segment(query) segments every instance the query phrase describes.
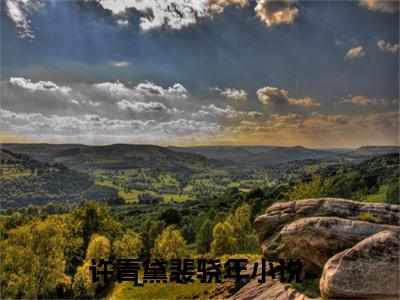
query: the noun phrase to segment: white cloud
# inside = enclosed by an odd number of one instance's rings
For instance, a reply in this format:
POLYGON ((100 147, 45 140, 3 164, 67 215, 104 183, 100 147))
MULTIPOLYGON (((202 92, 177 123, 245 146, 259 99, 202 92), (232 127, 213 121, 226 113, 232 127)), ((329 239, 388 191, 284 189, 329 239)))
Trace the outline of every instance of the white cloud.
MULTIPOLYGON (((210 18, 215 14, 220 14, 229 6, 245 7, 249 4, 250 0, 145 0, 122 0, 118 1, 110 0, 99 0, 100 5, 104 8, 110 10, 117 19, 117 24, 121 26, 129 25, 126 19, 126 12, 130 9, 136 9, 140 14, 140 28, 144 31, 152 30, 164 27, 175 30, 179 30, 194 24, 201 18, 210 18)), ((278 1, 264 0, 256 0, 255 14, 269 27, 280 24, 289 24, 293 23, 298 14, 298 10, 294 5, 298 0, 282 0, 278 1)))
POLYGON ((31 10, 40 7, 39 2, 30 0, 6 0, 5 3, 6 11, 8 16, 13 22, 18 30, 18 35, 22 38, 34 39, 34 34, 33 30, 31 26, 31 21, 27 17, 27 13, 31 10))
POLYGON ((181 1, 175 0, 148 0, 144 1, 138 0, 123 0, 119 1, 107 0, 100 0, 99 3, 106 9, 111 10, 114 15, 123 15, 127 9, 133 8, 142 13, 140 20, 140 28, 145 31, 159 28, 164 26, 168 28, 178 30, 188 26, 197 22, 197 19, 201 17, 207 16, 207 0, 185 0, 181 1))
POLYGON ((125 87, 123 83, 122 83, 118 81, 114 82, 105 82, 93 84, 95 88, 101 91, 106 92, 115 97, 127 97, 129 93, 130 90, 126 87, 125 87))
POLYGON ((126 67, 130 66, 130 63, 126 61, 114 61, 113 63, 112 61, 112 66, 118 68, 126 67))
POLYGON ((248 95, 246 91, 242 89, 228 88, 222 89, 218 87, 214 87, 209 90, 216 91, 221 95, 227 98, 237 100, 247 100, 248 95))
POLYGON ((286 105, 309 106, 321 106, 316 101, 309 97, 301 98, 296 98, 290 97, 289 92, 284 89, 280 89, 276 87, 264 87, 256 91, 256 93, 260 102, 266 105, 286 105))
POLYGON ((200 110, 196 112, 193 113, 194 116, 198 116, 205 117, 203 116, 219 117, 223 117, 232 118, 237 116, 237 112, 234 110, 232 106, 228 106, 224 108, 217 107, 216 105, 212 104, 208 105, 202 105, 200 110))
POLYGON ((118 102, 117 103, 118 107, 122 109, 129 109, 135 112, 163 112, 168 110, 168 108, 163 104, 159 102, 147 102, 149 103, 134 101, 122 100, 118 102))
POLYGON ((175 83, 173 86, 169 87, 166 89, 151 82, 147 81, 146 82, 140 83, 135 87, 135 90, 140 93, 150 95, 163 97, 180 99, 184 99, 188 97, 188 93, 185 87, 179 83, 175 83))
POLYGON ((400 44, 392 44, 383 40, 379 40, 377 43, 378 48, 383 52, 389 52, 395 54, 399 51, 400 47, 400 44))
POLYGON ((386 0, 360 0, 359 5, 373 11, 376 11, 386 13, 394 13, 398 11, 399 9, 399 3, 398 1, 386 0))
POLYGON ((258 119, 262 117, 263 115, 264 114, 258 111, 251 111, 247 113, 250 118, 256 120, 254 119, 258 119))
POLYGON ((72 91, 70 87, 60 86, 50 81, 39 81, 35 83, 30 80, 31 79, 27 79, 20 77, 12 77, 9 81, 12 85, 25 89, 32 91, 45 91, 60 92, 63 94, 68 94, 72 91))
POLYGON ((348 59, 359 58, 363 57, 365 54, 365 52, 362 46, 360 46, 353 48, 349 49, 345 57, 346 58, 348 59))
POLYGON ((281 24, 292 24, 297 16, 299 11, 294 5, 298 1, 294 0, 283 0, 279 1, 263 0, 258 0, 255 9, 256 15, 269 27, 281 24))
POLYGON ((361 96, 353 96, 349 95, 349 96, 338 101, 339 104, 351 104, 359 106, 363 106, 380 105, 385 106, 395 104, 399 102, 397 100, 379 99, 372 99, 361 96))
POLYGON ((164 139, 183 137, 191 137, 215 134, 221 130, 221 126, 214 122, 200 121, 184 119, 171 120, 167 121, 149 120, 131 120, 111 119, 94 114, 86 114, 78 116, 44 115, 40 113, 18 113, 0 108, 0 124, 2 128, 7 128, 15 134, 28 134, 33 138, 36 136, 54 136, 60 139, 64 139, 69 136, 83 135, 84 137, 97 136, 102 136, 104 140, 122 137, 134 138, 158 143, 164 139))

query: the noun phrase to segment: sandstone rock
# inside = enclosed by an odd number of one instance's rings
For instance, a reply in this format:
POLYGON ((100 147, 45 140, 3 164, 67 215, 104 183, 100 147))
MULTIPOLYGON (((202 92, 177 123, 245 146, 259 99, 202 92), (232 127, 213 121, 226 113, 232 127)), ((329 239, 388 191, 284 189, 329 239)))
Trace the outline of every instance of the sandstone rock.
POLYGON ((400 279, 399 272, 399 258, 400 242, 398 233, 391 231, 383 231, 363 240, 351 248, 337 254, 328 260, 324 267, 322 276, 320 282, 320 287, 321 293, 324 298, 357 298, 380 299, 400 299, 399 288, 400 279))
POLYGON ((271 280, 266 282, 258 285, 257 280, 252 280, 247 284, 243 287, 231 297, 228 299, 235 300, 249 299, 260 300, 268 299, 285 300, 306 300, 310 298, 298 292, 292 288, 286 286, 280 282, 276 280, 271 280))
POLYGON ((380 220, 382 224, 397 225, 400 223, 400 206, 380 203, 366 203, 343 199, 335 198, 321 198, 317 199, 309 199, 297 201, 283 202, 279 202, 268 208, 265 215, 260 216, 255 220, 254 225, 260 241, 264 241, 287 224, 296 220, 307 217, 326 216, 340 217, 352 220, 358 220, 361 213, 368 213, 380 220))
MULTIPOLYGON (((279 280, 273 280, 268 276, 266 283, 258 284, 258 278, 261 274, 260 267, 258 267, 257 278, 251 280, 247 279, 242 281, 239 285, 232 280, 226 280, 223 284, 219 285, 212 291, 206 295, 198 295, 201 296, 205 296, 210 299, 229 299, 233 300, 256 299, 296 300, 306 300, 311 299, 306 296, 280 282, 279 280)), ((243 274, 251 276, 254 264, 249 264, 243 274)), ((259 260, 259 266, 261 262, 259 260)))
POLYGON ((360 221, 354 221, 336 217, 311 217, 297 220, 284 226, 281 230, 264 241, 262 245, 264 256, 270 259, 276 259, 280 258, 287 259, 300 259, 303 264, 303 270, 309 273, 313 273, 320 274, 326 261, 332 256, 339 252, 351 247, 358 242, 372 235, 385 230, 390 230, 399 233, 400 231, 398 226, 378 224, 360 221))

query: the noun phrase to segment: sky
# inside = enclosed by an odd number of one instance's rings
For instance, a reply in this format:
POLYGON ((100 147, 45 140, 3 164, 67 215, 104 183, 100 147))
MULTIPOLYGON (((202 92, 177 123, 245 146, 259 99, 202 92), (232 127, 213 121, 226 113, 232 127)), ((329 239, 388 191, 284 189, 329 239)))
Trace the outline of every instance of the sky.
POLYGON ((399 145, 399 2, 374 0, 346 1, 194 0, 111 0, 85 1, 3 0, 1 4, 1 69, 0 142, 33 142, 103 144, 120 143, 194 146, 199 145, 300 145, 317 148, 358 147, 364 145, 399 145))

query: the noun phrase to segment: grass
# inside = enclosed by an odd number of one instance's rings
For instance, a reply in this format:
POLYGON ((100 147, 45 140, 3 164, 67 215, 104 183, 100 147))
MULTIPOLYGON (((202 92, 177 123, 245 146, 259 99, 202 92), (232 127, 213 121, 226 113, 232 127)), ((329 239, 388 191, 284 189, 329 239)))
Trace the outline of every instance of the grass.
POLYGON ((130 190, 129 192, 125 191, 122 187, 119 186, 114 184, 110 181, 104 180, 106 181, 97 182, 96 184, 98 185, 110 187, 115 189, 118 191, 118 195, 123 198, 126 202, 138 202, 138 196, 140 192, 135 190, 130 190))
POLYGON ((374 202, 383 203, 385 199, 385 194, 388 187, 387 185, 381 185, 379 189, 375 194, 371 194, 366 196, 365 201, 370 202, 374 202))
POLYGON ((172 283, 146 284, 142 287, 135 287, 129 282, 117 283, 111 293, 107 298, 109 300, 142 299, 161 299, 165 300, 174 299, 207 299, 206 293, 216 285, 215 283, 199 283, 196 278, 194 283, 182 284, 172 283))
POLYGON ((292 282, 286 285, 290 287, 307 296, 308 297, 312 298, 316 298, 320 295, 319 284, 319 278, 315 278, 317 279, 303 279, 303 283, 296 283, 294 279, 292 282))
POLYGON ((26 169, 21 170, 16 167, 12 165, 2 164, 0 169, 1 169, 0 177, 2 180, 13 179, 20 177, 31 176, 32 174, 30 170, 26 170, 26 169))
POLYGON ((191 199, 191 196, 186 194, 162 194, 163 197, 165 202, 171 202, 169 201, 173 200, 177 202, 184 202, 191 199))
MULTIPOLYGON (((116 283, 113 289, 110 293, 107 298, 109 300, 142 299, 146 300, 149 299, 160 299, 164 300, 181 299, 207 299, 208 292, 218 286, 220 284, 212 283, 200 283, 198 279, 194 276, 194 283, 183 284, 171 283, 146 284, 142 287, 134 287, 131 282, 116 283)), ((243 258, 247 259, 249 263, 259 260, 262 256, 259 254, 248 254, 225 255, 220 258, 223 265, 229 258, 243 258)), ((138 278, 141 278, 141 273, 138 278)), ((196 259, 196 256, 192 257, 196 259)))
POLYGON ((383 222, 382 221, 379 217, 376 217, 371 214, 367 212, 361 212, 359 215, 359 220, 367 222, 378 223, 378 224, 383 222))

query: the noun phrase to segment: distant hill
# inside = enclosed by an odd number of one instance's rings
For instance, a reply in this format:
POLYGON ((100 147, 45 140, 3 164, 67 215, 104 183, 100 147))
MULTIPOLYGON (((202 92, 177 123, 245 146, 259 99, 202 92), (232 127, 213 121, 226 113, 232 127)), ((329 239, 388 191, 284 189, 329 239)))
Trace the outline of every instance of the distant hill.
POLYGON ((263 166, 268 165, 298 160, 311 159, 320 159, 337 157, 338 153, 331 151, 311 149, 305 148, 301 146, 289 147, 267 146, 211 146, 207 147, 169 147, 170 150, 194 153, 203 155, 209 158, 227 160, 233 161, 237 163, 244 163, 263 166))
POLYGON ((1 183, 0 196, 0 204, 2 208, 13 207, 21 207, 30 204, 46 204, 50 202, 75 202, 87 199, 103 199, 107 197, 116 197, 117 193, 114 189, 95 185, 91 178, 86 174, 71 170, 62 164, 51 164, 40 162, 25 154, 17 154, 7 150, 0 149, 0 179, 1 183))
POLYGON ((149 145, 116 144, 104 146, 91 146, 71 144, 58 145, 40 144, 2 144, 3 148, 20 153, 29 154, 34 158, 41 161, 51 163, 61 163, 73 169, 85 171, 91 171, 99 168, 104 169, 154 168, 175 172, 193 170, 206 167, 216 163, 199 154, 176 152, 161 146, 149 145))
POLYGON ((386 154, 393 153, 399 153, 400 149, 400 147, 396 146, 363 146, 350 152, 346 154, 346 156, 352 158, 369 157, 386 154))

